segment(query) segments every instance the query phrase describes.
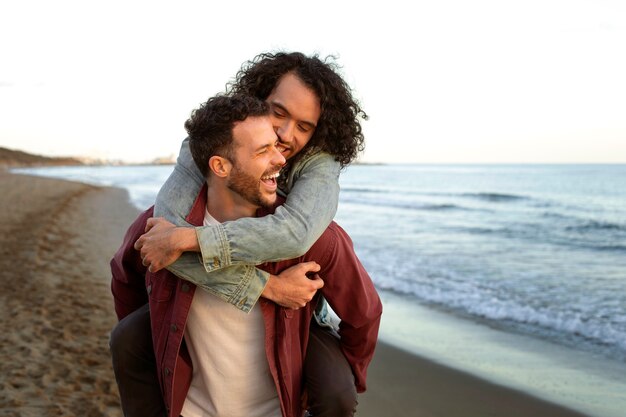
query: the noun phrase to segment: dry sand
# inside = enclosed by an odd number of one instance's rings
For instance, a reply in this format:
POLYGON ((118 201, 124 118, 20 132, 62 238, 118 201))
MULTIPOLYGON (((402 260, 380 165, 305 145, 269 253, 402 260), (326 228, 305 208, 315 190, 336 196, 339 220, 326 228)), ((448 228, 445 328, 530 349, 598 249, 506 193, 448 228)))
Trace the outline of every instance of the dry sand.
MULTIPOLYGON (((0 416, 121 416, 116 385, 111 368, 108 347, 108 334, 116 321, 109 289, 110 275, 108 262, 119 245, 126 228, 139 212, 129 205, 124 191, 50 179, 10 174, 0 171, 0 318, 0 416)), ((486 382, 463 373, 436 364, 381 343, 371 366, 368 381, 369 391, 360 397, 359 416, 379 417, 410 416, 439 417, 484 417, 491 416, 576 417, 581 415, 552 405, 521 393, 486 382)))

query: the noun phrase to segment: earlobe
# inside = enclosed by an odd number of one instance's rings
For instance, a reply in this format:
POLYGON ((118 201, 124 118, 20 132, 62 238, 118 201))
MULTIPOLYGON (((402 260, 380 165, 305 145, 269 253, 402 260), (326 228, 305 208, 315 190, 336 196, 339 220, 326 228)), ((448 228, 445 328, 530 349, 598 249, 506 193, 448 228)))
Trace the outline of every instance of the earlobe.
POLYGON ((218 156, 212 156, 209 160, 209 170, 213 172, 215 176, 222 178, 226 177, 229 173, 232 165, 228 159, 218 156))

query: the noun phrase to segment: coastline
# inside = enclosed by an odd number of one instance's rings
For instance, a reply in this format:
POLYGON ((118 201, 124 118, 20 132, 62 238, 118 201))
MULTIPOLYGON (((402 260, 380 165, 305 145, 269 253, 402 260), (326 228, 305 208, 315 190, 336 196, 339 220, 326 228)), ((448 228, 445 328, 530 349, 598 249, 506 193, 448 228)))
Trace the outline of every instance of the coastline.
MULTIPOLYGON (((112 374, 108 349, 108 334, 116 321, 109 289, 109 261, 138 210, 130 205, 124 190, 46 178, 0 172, 0 193, 4 196, 0 205, 0 276, 3 281, 0 300, 3 327, 0 338, 0 388, 0 408, 9 415, 34 416, 72 415, 102 416, 121 416, 117 388, 112 374)), ((368 391, 360 397, 359 416, 524 416, 579 417, 584 415, 552 404, 524 393, 492 383, 380 342, 369 372, 368 391)))
POLYGON ((357 415, 365 417, 403 417, 407 416, 482 417, 490 416, 499 417, 583 417, 587 415, 543 400, 526 393, 485 380, 465 372, 442 365, 389 344, 379 341, 374 359, 368 370, 368 391, 360 396, 357 415))

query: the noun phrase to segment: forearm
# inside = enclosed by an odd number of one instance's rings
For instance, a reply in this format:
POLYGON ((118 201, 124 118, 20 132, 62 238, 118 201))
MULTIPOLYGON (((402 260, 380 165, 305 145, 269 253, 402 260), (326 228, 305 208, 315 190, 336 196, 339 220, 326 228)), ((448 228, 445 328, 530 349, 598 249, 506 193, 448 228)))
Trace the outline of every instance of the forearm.
POLYGON ((209 271, 233 264, 252 264, 256 265, 266 262, 295 258, 305 253, 321 235, 333 218, 337 209, 339 190, 338 178, 340 169, 339 164, 326 154, 319 154, 304 162, 298 171, 285 204, 277 208, 274 214, 256 218, 244 218, 231 222, 226 222, 216 227, 197 229, 204 267, 209 271))
MULTIPOLYGON (((167 268, 181 278, 192 282, 213 293, 244 311, 251 308, 264 291, 270 275, 251 266, 268 261, 293 258, 306 252, 334 217, 337 206, 339 187, 338 183, 339 165, 329 155, 316 155, 292 171, 291 180, 294 185, 285 205, 278 208, 274 215, 260 218, 246 218, 220 225, 195 228, 198 245, 202 253, 201 257, 190 252, 198 249, 196 245, 181 244, 178 250, 185 251, 179 259, 167 268)), ((182 147, 176 168, 159 193, 155 210, 155 215, 164 217, 174 224, 187 226, 185 219, 202 185, 199 172, 194 164, 185 140, 182 147)), ((280 295, 275 301, 280 302, 280 295)))
POLYGON ((179 277, 195 284, 245 312, 249 312, 261 296, 270 277, 269 273, 249 265, 234 265, 208 273, 199 261, 199 253, 185 252, 177 261, 167 268, 179 277))

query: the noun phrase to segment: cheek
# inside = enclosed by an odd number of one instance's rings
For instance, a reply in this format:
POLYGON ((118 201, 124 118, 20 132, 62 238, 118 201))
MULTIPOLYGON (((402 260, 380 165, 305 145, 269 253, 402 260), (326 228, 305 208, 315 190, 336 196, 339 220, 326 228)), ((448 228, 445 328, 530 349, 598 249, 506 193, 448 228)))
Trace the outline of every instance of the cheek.
POLYGON ((270 119, 273 129, 275 132, 279 130, 282 125, 282 124, 281 120, 276 117, 272 115, 270 115, 270 119))
POLYGON ((305 146, 311 139, 313 135, 313 133, 303 133, 301 136, 300 144, 301 146, 305 146))

